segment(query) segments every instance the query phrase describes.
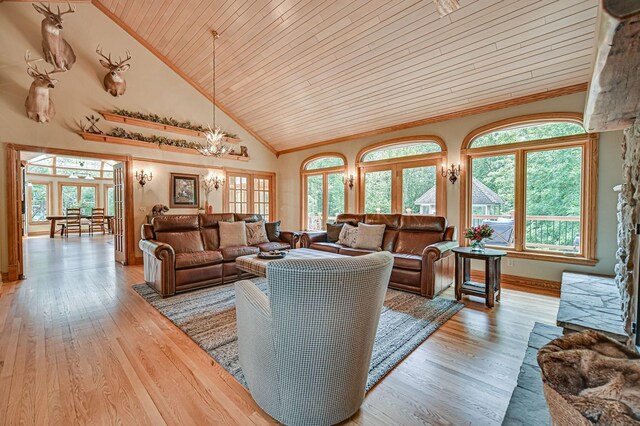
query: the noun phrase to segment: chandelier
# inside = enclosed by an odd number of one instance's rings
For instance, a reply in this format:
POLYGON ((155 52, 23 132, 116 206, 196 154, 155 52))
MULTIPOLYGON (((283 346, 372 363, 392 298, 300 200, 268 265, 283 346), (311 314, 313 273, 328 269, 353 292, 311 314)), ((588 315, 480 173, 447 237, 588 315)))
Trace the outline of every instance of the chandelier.
POLYGON ((212 32, 212 85, 213 89, 212 110, 213 125, 208 125, 208 129, 204 134, 205 140, 199 143, 197 149, 202 155, 207 156, 221 157, 229 152, 229 148, 223 143, 225 135, 220 126, 216 124, 216 107, 215 103, 216 85, 216 77, 215 44, 215 40, 220 36, 214 29, 212 32))

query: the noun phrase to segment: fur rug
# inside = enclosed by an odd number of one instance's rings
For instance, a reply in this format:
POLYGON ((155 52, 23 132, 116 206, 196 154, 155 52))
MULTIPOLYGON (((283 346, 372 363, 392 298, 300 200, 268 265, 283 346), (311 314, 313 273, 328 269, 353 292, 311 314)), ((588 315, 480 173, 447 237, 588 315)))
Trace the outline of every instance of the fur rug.
POLYGON ((538 362, 541 368, 543 381, 545 385, 545 392, 555 424, 635 425, 640 425, 640 355, 621 344, 600 333, 591 330, 580 333, 570 334, 554 340, 541 348, 538 354, 538 362), (587 422, 572 418, 570 406, 580 413, 587 422), (565 404, 560 398, 570 405, 558 411, 558 404, 565 404), (567 422, 557 421, 556 414, 568 420, 567 422))

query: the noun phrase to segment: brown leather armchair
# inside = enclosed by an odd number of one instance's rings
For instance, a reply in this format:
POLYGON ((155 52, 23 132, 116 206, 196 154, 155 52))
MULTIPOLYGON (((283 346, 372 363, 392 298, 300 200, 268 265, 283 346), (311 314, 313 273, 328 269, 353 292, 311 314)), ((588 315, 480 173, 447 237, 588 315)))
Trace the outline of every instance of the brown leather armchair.
MULTIPOLYGON (((437 216, 423 215, 379 214, 341 214, 336 219, 336 223, 348 223, 356 227, 358 223, 386 225, 382 246, 382 250, 390 251, 394 257, 394 265, 389 285, 393 288, 414 292, 430 298, 440 293, 453 283, 455 270, 453 253, 451 249, 458 246, 455 226, 447 226, 446 218, 437 216)), ((327 242, 327 232, 307 232, 302 235, 301 242, 302 247, 354 256, 370 253, 372 251, 347 247, 333 242, 327 242)))
POLYGON ((142 226, 142 237, 138 245, 143 253, 145 282, 153 288, 163 297, 174 295, 178 292, 215 285, 230 283, 250 275, 245 273, 239 274, 235 266, 235 259, 240 256, 266 251, 290 248, 293 237, 291 232, 281 231, 279 239, 251 246, 220 248, 218 226, 219 221, 231 222, 236 221, 256 222, 263 219, 259 214, 245 214, 223 213, 224 214, 171 215, 154 217, 151 222, 142 226))

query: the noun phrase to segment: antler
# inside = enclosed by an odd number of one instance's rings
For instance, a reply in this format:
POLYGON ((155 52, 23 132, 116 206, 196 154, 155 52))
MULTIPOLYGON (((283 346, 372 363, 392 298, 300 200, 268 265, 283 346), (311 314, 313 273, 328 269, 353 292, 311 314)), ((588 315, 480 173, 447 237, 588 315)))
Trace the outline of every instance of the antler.
POLYGON ((122 65, 128 61, 132 59, 132 58, 129 51, 127 49, 126 53, 126 57, 123 61, 121 57, 119 57, 119 61, 117 64, 117 66, 121 66, 122 65))
POLYGON ((25 61, 27 65, 28 69, 30 69, 38 75, 47 76, 48 76, 57 72, 61 72, 55 70, 49 71, 45 70, 44 73, 40 71, 36 64, 34 65, 35 63, 43 60, 42 58, 36 59, 31 59, 30 56, 30 51, 26 49, 25 56, 25 61))
POLYGON ((38 69, 37 65, 33 65, 37 62, 42 60, 41 58, 39 59, 31 59, 29 50, 26 50, 25 55, 25 62, 27 65, 28 69, 30 69, 38 75, 45 75, 38 69))
POLYGON ((106 60, 109 64, 110 66, 114 66, 116 65, 111 62, 110 52, 108 57, 106 56, 102 53, 102 49, 100 45, 98 45, 96 49, 96 53, 106 60))
POLYGON ((73 13, 76 11, 74 7, 73 8, 68 0, 67 2, 68 6, 68 10, 64 12, 60 12, 60 9, 58 5, 57 7, 58 14, 57 12, 57 14, 59 17, 65 14, 72 13, 73 13))
POLYGON ((53 15, 55 13, 53 13, 48 5, 45 6, 43 3, 38 4, 40 5, 32 4, 35 10, 40 13, 43 14, 49 14, 53 15))

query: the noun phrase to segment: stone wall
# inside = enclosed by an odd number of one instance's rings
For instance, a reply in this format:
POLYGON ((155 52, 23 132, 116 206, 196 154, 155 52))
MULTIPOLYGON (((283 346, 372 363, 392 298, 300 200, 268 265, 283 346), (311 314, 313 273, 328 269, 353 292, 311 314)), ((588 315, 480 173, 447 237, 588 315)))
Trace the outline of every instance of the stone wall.
POLYGON ((616 282, 620 290, 622 306, 625 317, 627 331, 631 336, 631 328, 637 317, 638 278, 640 274, 638 262, 638 246, 636 232, 636 226, 639 222, 640 216, 640 115, 636 120, 633 127, 625 130, 622 147, 623 169, 623 182, 618 199, 618 232, 617 236, 618 242, 616 273, 616 282))

